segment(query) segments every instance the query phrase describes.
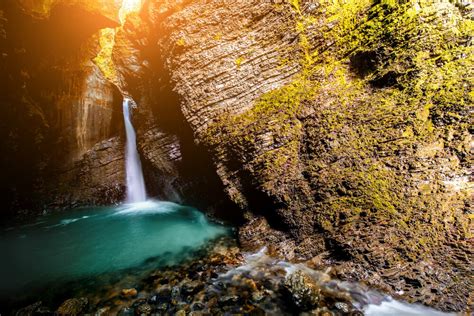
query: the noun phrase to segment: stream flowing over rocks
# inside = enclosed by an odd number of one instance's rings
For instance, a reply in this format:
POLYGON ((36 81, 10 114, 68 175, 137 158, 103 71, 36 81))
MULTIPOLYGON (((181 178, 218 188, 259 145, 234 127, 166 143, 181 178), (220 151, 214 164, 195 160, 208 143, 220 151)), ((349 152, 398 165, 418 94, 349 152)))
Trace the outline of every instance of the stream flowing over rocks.
POLYGON ((0 150, 2 221, 29 221, 41 214, 64 212, 78 206, 118 204, 126 198, 125 133, 122 112, 124 90, 139 104, 131 113, 148 196, 197 207, 213 218, 236 227, 238 245, 214 245, 211 253, 177 268, 158 270, 132 287, 116 281, 94 298, 76 295, 61 305, 34 304, 17 313, 104 314, 114 311, 122 315, 159 313, 180 314, 230 313, 334 315, 384 314, 369 304, 376 302, 403 310, 405 304, 388 300, 388 296, 450 312, 472 313, 474 283, 472 151, 473 5, 465 1, 381 1, 245 0, 143 0, 140 10, 120 19, 122 1, 8 0, 0 2, 0 150), (258 266, 247 271, 243 268, 264 246, 270 255, 257 257, 258 266), (113 82, 100 59, 105 51, 113 65, 113 82), (111 45, 104 45, 104 30, 116 29, 111 45))

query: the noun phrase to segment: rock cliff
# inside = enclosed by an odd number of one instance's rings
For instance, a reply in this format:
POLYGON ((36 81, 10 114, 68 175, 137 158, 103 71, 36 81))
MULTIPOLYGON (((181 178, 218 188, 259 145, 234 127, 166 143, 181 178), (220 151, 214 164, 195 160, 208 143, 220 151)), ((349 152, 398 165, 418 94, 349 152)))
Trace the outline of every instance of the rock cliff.
MULTIPOLYGON (((116 88, 105 80, 99 69, 91 60, 98 52, 97 31, 101 28, 117 25, 113 4, 117 9, 116 2, 102 3, 111 9, 103 14, 101 8, 88 6, 84 3, 13 1, 6 1, 1 4, 3 35, 1 50, 1 108, 3 121, 1 126, 2 144, 1 165, 7 176, 1 181, 2 200, 8 211, 30 213, 47 209, 50 204, 61 207, 80 202, 81 198, 98 201, 102 195, 95 191, 93 196, 84 193, 94 181, 90 183, 80 176, 85 170, 97 168, 98 160, 93 165, 85 166, 90 159, 90 151, 98 143, 121 134, 121 97, 116 88)), ((92 173, 87 177, 108 178, 113 188, 123 182, 119 169, 112 172, 92 173)), ((117 146, 116 153, 111 154, 110 159, 122 153, 117 146)))
POLYGON ((170 7, 160 1, 148 1, 140 17, 147 26, 151 43, 138 50, 149 54, 157 40, 156 56, 148 57, 149 62, 162 63, 168 73, 182 113, 193 132, 195 141, 208 149, 226 193, 239 208, 248 222, 240 230, 241 243, 250 247, 272 243, 280 254, 294 260, 313 259, 337 265, 341 275, 347 278, 364 279, 370 284, 401 295, 407 299, 425 303, 449 310, 462 310, 467 304, 471 286, 467 276, 472 268, 469 258, 472 254, 472 212, 469 207, 472 190, 469 154, 473 142, 468 123, 472 98, 469 66, 472 62, 471 32, 473 27, 471 17, 472 7, 462 2, 453 4, 448 1, 401 3, 396 2, 349 1, 342 6, 326 1, 186 1, 170 7))

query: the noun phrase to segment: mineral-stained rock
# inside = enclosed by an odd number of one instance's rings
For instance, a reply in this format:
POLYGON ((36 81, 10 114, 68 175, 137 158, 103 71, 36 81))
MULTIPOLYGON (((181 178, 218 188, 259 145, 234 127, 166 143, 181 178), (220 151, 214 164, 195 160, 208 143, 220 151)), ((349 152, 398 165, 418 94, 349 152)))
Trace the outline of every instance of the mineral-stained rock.
POLYGON ((151 305, 147 304, 141 304, 136 308, 135 313, 138 315, 150 315, 153 311, 153 309, 151 305))

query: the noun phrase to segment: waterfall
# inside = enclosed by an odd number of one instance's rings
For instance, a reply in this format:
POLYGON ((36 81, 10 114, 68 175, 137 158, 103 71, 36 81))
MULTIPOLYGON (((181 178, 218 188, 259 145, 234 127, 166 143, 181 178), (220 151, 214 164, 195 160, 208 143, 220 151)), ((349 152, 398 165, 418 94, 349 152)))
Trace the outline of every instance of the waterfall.
POLYGON ((136 141, 136 134, 130 118, 130 105, 131 99, 127 98, 124 98, 123 105, 123 110, 126 135, 126 175, 127 197, 127 202, 132 203, 141 202, 146 200, 146 193, 144 180, 141 165, 140 158, 137 150, 136 141))

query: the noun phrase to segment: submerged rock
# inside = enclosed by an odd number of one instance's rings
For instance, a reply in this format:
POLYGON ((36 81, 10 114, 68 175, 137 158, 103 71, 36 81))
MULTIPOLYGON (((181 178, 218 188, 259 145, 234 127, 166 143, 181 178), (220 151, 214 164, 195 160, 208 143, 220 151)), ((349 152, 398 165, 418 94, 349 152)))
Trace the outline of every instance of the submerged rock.
POLYGON ((341 302, 336 302, 334 305, 335 308, 339 311, 343 313, 349 313, 350 311, 350 307, 347 303, 341 302))
POLYGON ((135 310, 136 315, 150 315, 153 311, 153 307, 150 305, 145 303, 138 306, 135 310))
POLYGON ((40 301, 37 302, 23 308, 19 309, 15 314, 15 316, 31 316, 35 314, 42 306, 42 302, 40 301))
POLYGON ((121 295, 126 298, 132 298, 137 296, 138 292, 135 288, 131 288, 129 289, 124 289, 121 291, 121 295))
POLYGON ((74 299, 69 299, 62 303, 60 307, 58 309, 56 313, 59 315, 64 315, 64 316, 68 315, 73 316, 77 315, 81 315, 85 313, 87 309, 89 302, 87 298, 72 298, 74 299))

